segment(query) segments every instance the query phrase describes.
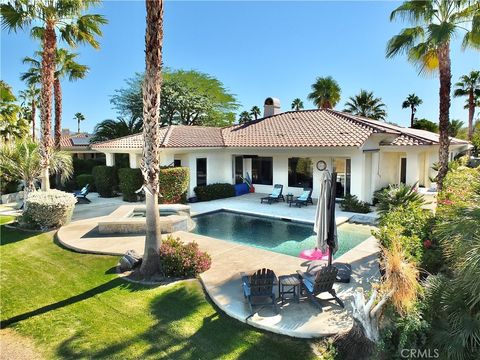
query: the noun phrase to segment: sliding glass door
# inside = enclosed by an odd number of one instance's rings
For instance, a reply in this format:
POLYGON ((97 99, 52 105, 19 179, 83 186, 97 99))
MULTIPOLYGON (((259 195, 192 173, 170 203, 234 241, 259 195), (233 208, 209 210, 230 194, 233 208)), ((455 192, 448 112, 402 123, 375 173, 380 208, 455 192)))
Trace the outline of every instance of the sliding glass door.
POLYGON ((196 185, 199 186, 203 186, 207 185, 207 159, 205 158, 197 158, 196 161, 196 185))
POLYGON ((336 194, 336 198, 342 198, 346 196, 344 195, 350 194, 351 184, 351 158, 334 158, 332 166, 333 167, 333 171, 337 173, 336 194))

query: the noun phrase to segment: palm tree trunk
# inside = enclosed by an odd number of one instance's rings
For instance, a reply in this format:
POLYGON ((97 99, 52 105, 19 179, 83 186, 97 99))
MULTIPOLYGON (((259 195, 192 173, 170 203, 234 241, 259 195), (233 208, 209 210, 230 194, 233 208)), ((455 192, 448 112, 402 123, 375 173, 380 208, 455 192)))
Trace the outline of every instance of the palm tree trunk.
POLYGON ((55 150, 60 148, 61 133, 62 111, 62 99, 61 84, 59 79, 55 77, 54 84, 54 92, 55 108, 55 112, 54 135, 54 140, 55 150))
POLYGON ((414 117, 415 111, 413 105, 411 108, 411 115, 410 128, 413 128, 414 124, 414 117))
POLYGON ((450 101, 451 81, 451 67, 449 43, 447 42, 438 49, 439 69, 440 79, 439 102, 439 170, 437 176, 437 181, 439 190, 443 189, 443 181, 448 171, 449 149, 449 112, 451 100, 450 101))
POLYGON ((31 108, 31 112, 32 130, 32 136, 34 142, 35 140, 35 129, 36 123, 35 125, 36 117, 36 103, 35 99, 32 99, 31 108))
POLYGON ((146 198, 146 235, 144 255, 140 272, 146 278, 161 272, 159 249, 161 242, 160 220, 158 206, 159 182, 159 126, 160 116, 159 111, 162 76, 161 72, 162 64, 163 22, 163 0, 145 0, 147 9, 145 44, 145 60, 146 64, 145 79, 143 87, 143 136, 144 144, 141 168, 144 178, 146 198))
POLYGON ((473 134, 473 121, 475 109, 475 104, 474 91, 472 87, 469 92, 469 110, 468 129, 468 141, 470 141, 471 142, 473 134))
POLYGON ((42 138, 40 150, 41 155, 42 177, 42 190, 45 191, 50 188, 49 177, 49 167, 52 141, 51 136, 52 101, 52 93, 54 82, 55 61, 56 43, 56 36, 53 22, 47 21, 44 35, 42 40, 43 42, 41 81, 42 81, 41 94, 41 120, 42 138))

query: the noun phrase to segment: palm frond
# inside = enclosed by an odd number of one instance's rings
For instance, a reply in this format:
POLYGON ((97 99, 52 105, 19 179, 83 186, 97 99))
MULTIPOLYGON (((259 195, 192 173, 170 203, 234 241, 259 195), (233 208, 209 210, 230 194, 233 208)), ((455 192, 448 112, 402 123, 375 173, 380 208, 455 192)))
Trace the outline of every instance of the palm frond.
POLYGON ((402 30, 399 34, 393 37, 388 41, 386 49, 386 57, 390 58, 397 55, 407 53, 415 45, 417 41, 421 41, 425 35, 423 27, 418 26, 416 27, 406 28, 402 30))

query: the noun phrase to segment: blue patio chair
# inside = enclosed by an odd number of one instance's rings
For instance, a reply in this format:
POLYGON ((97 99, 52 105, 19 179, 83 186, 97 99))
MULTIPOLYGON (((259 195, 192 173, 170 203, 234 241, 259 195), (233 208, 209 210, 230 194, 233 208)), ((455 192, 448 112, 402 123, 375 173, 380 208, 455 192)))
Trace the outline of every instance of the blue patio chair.
POLYGON ((262 197, 261 199, 261 203, 268 202, 270 205, 271 203, 281 201, 279 200, 285 201, 285 199, 282 193, 283 191, 283 185, 279 184, 275 184, 272 193, 270 194, 266 197, 262 197))
POLYGON ((263 268, 258 270, 253 275, 249 276, 244 273, 241 273, 243 291, 244 295, 248 302, 250 313, 253 314, 253 306, 264 306, 269 305, 273 306, 275 312, 278 313, 277 305, 276 304, 275 287, 277 283, 277 278, 275 274, 272 270, 263 268), (256 302, 257 298, 263 300, 263 302, 256 302))
POLYGON ((87 198, 87 196, 89 193, 89 184, 86 184, 81 190, 77 192, 74 192, 74 196, 77 198, 78 202, 78 203, 85 202, 83 203, 88 203, 92 202, 87 198))
POLYGON ((307 206, 310 202, 313 206, 313 201, 311 196, 312 194, 312 188, 304 188, 303 193, 298 197, 296 199, 289 203, 290 208, 292 204, 294 204, 299 207, 301 207, 303 205, 307 206))
POLYGON ((309 299, 321 310, 322 308, 320 301, 326 301, 335 300, 340 307, 344 308, 344 303, 337 295, 333 287, 334 284, 337 278, 338 270, 336 267, 331 266, 327 266, 322 268, 313 275, 298 270, 297 273, 300 277, 302 281, 303 289, 306 293, 309 299), (320 299, 316 297, 323 292, 327 292, 334 297, 327 299, 320 299))

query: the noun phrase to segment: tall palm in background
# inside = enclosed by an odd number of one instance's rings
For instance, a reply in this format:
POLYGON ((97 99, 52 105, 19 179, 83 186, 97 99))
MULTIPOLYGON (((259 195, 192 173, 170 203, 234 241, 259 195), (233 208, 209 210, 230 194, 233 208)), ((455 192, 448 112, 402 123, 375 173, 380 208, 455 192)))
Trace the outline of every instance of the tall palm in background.
POLYGON ((144 120, 132 117, 127 120, 121 117, 117 118, 117 120, 107 119, 99 123, 95 126, 94 133, 91 139, 91 142, 99 142, 126 136, 136 134, 142 131, 143 121, 144 120))
POLYGON ((250 115, 252 115, 256 121, 258 118, 259 115, 260 117, 261 112, 260 108, 257 106, 253 106, 250 111, 250 115))
POLYGON ((28 106, 30 109, 30 120, 32 128, 32 138, 34 142, 36 139, 35 129, 36 125, 36 111, 39 103, 40 95, 40 90, 35 83, 29 84, 28 85, 27 89, 20 91, 19 97, 22 101, 22 106, 28 106))
POLYGON ((468 124, 468 140, 471 141, 473 133, 473 121, 475 112, 475 108, 477 104, 477 99, 480 99, 480 71, 471 71, 470 74, 461 76, 460 81, 455 84, 454 97, 460 97, 467 96, 467 107, 469 111, 468 124))
POLYGON ((413 94, 409 94, 406 99, 402 104, 402 108, 410 108, 411 110, 410 127, 413 128, 414 124, 415 114, 418 106, 422 104, 423 100, 418 97, 417 95, 413 94))
POLYGON ((304 106, 303 102, 300 98, 296 98, 292 101, 291 108, 293 110, 298 111, 304 108, 304 106))
POLYGON ((459 133, 461 129, 462 129, 464 124, 461 120, 456 120, 454 119, 450 121, 449 128, 449 136, 454 137, 456 137, 459 133))
POLYGON ((385 120, 387 115, 386 111, 386 107, 381 98, 375 97, 373 93, 365 90, 361 90, 359 94, 349 98, 349 100, 345 103, 345 107, 344 111, 350 113, 372 119, 381 120, 385 120))
MULTIPOLYGON (((59 48, 56 51, 55 62, 54 85, 54 101, 55 105, 54 112, 54 145, 57 150, 60 146, 62 122, 62 104, 63 100, 61 82, 62 79, 67 77, 69 81, 74 81, 85 78, 89 70, 88 66, 77 63, 76 60, 78 54, 69 52, 67 49, 59 48)), ((29 64, 30 68, 26 72, 22 74, 20 78, 28 83, 35 83, 40 79, 41 71, 41 52, 37 51, 33 57, 26 57, 22 60, 24 64, 29 64)))
POLYGON ((312 101, 318 108, 327 109, 332 109, 340 101, 341 91, 340 87, 336 81, 330 76, 326 77, 318 77, 315 82, 311 87, 313 91, 308 95, 308 99, 312 101))
POLYGON ((252 119, 250 113, 248 111, 244 111, 239 114, 239 124, 245 124, 251 121, 252 119))
POLYGON ((144 186, 146 197, 146 234, 144 254, 140 270, 141 275, 147 278, 160 273, 161 269, 159 249, 161 244, 160 220, 158 204, 159 188, 159 160, 160 140, 159 136, 160 126, 160 100, 162 80, 162 57, 163 35, 163 19, 164 7, 163 0, 146 0, 145 64, 146 64, 145 78, 143 86, 143 139, 144 143, 141 169, 144 179, 144 186))
POLYGON ((83 14, 90 6, 99 4, 100 0, 72 0, 68 1, 54 0, 37 0, 33 2, 26 0, 9 0, 0 6, 2 24, 3 28, 12 31, 22 30, 31 26, 31 35, 36 38, 40 38, 42 43, 41 82, 41 123, 42 133, 41 150, 43 174, 42 179, 42 190, 50 189, 49 176, 49 166, 52 147, 51 130, 52 104, 52 95, 55 77, 55 57, 57 46, 57 32, 61 39, 71 46, 75 46, 80 43, 89 44, 95 48, 100 47, 95 35, 102 35, 100 26, 108 22, 103 16, 96 14, 83 14))
POLYGON ((84 115, 82 113, 78 112, 74 115, 74 120, 78 121, 77 122, 77 133, 80 134, 80 123, 86 119, 84 115))
POLYGON ((450 42, 460 32, 464 32, 462 48, 471 47, 476 48, 480 47, 480 2, 467 0, 453 1, 444 0, 430 1, 422 1, 410 0, 404 2, 390 14, 390 21, 400 18, 411 22, 412 27, 403 29, 400 33, 389 40, 386 51, 386 57, 392 57, 402 54, 406 54, 409 60, 419 67, 420 72, 438 71, 440 80, 439 99, 439 170, 437 176, 437 182, 440 190, 443 186, 443 180, 448 170, 449 148, 449 112, 450 108, 451 76, 450 42))

